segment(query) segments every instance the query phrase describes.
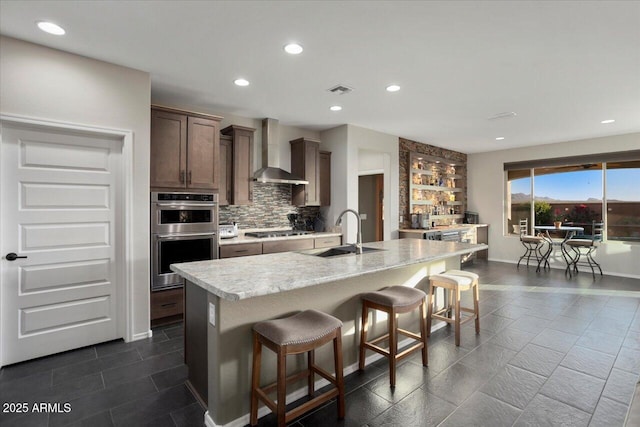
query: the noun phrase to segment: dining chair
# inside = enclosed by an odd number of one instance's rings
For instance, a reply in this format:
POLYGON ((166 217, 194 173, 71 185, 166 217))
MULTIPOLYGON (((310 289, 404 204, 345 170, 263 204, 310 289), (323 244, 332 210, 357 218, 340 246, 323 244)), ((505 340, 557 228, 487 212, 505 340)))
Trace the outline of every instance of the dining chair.
POLYGON ((545 240, 541 236, 529 235, 528 220, 527 218, 519 220, 520 230, 520 240, 525 249, 524 254, 519 259, 517 265, 518 269, 521 261, 526 258, 528 268, 529 265, 529 261, 534 256, 537 264, 536 272, 540 270, 541 263, 546 262, 545 256, 542 252, 545 240))
POLYGON ((595 278, 595 268, 596 266, 602 276, 603 272, 600 266, 592 256, 597 248, 597 242, 603 241, 604 222, 592 221, 592 235, 582 235, 576 236, 563 242, 562 247, 563 254, 567 262, 567 266, 564 274, 568 273, 571 278, 572 272, 576 274, 579 272, 578 265, 587 266, 591 269, 594 280, 595 278))

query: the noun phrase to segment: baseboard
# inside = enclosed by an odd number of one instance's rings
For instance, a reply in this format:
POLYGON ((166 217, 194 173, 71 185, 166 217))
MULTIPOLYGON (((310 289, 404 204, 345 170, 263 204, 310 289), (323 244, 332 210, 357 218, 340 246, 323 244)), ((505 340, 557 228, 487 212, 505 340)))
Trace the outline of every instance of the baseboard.
MULTIPOLYGON (((611 276, 629 278, 636 279, 640 279, 640 275, 632 274, 628 274, 616 272, 607 271, 603 269, 603 274, 611 276)), ((487 260, 493 262, 498 262, 512 264, 516 265, 518 261, 490 258, 487 260)), ((555 265, 550 267, 556 270, 564 270, 566 267, 566 265, 555 265)), ((590 271, 582 271, 581 269, 581 273, 585 273, 590 274, 590 271)), ((531 269, 532 265, 529 266, 531 269)), ((521 266, 526 267, 527 266, 521 266)))
POLYGON ((148 330, 148 331, 136 334, 133 335, 131 341, 135 341, 145 339, 150 338, 154 335, 153 334, 152 330, 148 330))

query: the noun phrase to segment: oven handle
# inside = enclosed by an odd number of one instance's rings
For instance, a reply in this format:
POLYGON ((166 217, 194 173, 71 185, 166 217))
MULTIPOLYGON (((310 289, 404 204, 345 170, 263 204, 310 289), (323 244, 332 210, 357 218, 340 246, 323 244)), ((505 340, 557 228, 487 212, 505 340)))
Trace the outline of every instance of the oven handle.
POLYGON ((162 239, 172 238, 189 237, 199 237, 210 236, 214 236, 218 233, 215 232, 211 232, 213 233, 187 233, 173 234, 161 235, 157 235, 157 238, 162 239))
POLYGON ((215 207, 218 205, 214 203, 205 203, 207 204, 201 203, 155 203, 156 206, 163 207, 171 207, 175 208, 186 207, 215 207))

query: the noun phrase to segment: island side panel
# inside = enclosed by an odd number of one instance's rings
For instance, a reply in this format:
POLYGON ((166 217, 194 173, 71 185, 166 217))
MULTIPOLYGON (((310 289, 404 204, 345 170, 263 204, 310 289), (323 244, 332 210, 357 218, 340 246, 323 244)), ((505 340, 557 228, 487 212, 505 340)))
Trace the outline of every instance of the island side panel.
POLYGON ((185 362, 189 368, 188 377, 188 386, 194 391, 201 402, 206 405, 208 401, 208 352, 207 345, 208 327, 207 298, 208 292, 202 288, 186 280, 185 291, 185 316, 184 320, 185 338, 185 362))
MULTIPOLYGON (((344 366, 350 373, 357 364, 361 316, 360 294, 393 285, 402 285, 420 288, 426 292, 428 288, 427 276, 460 267, 459 255, 433 262, 413 265, 290 291, 236 301, 220 299, 210 294, 209 299, 216 302, 219 321, 216 328, 209 327, 209 415, 217 425, 225 425, 249 413, 252 352, 252 326, 259 321, 287 316, 302 310, 313 308, 332 315, 343 321, 342 338, 344 366), (216 362, 211 358, 213 350, 216 354, 216 362)), ((276 359, 270 350, 263 349, 261 384, 275 380, 276 359)), ((316 352, 316 363, 333 373, 332 345, 326 345, 316 352)), ((372 319, 371 337, 386 331, 387 320, 385 313, 374 313, 372 319)), ((417 313, 400 317, 401 327, 415 331, 419 330, 417 313)), ((289 372, 305 366, 304 355, 287 358, 289 372)), ((291 385, 287 390, 288 394, 305 386, 301 383, 291 385)))

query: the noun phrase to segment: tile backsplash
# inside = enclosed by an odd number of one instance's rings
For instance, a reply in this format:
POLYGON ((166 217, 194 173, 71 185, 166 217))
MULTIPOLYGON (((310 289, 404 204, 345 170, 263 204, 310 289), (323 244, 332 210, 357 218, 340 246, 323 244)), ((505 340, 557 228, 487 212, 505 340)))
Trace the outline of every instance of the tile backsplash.
POLYGON ((253 182, 253 205, 239 205, 221 206, 219 210, 219 223, 237 221, 239 229, 274 228, 289 228, 290 224, 287 218, 287 214, 293 213, 301 215, 306 220, 313 222, 319 212, 319 207, 297 207, 291 204, 291 184, 278 184, 253 182))

